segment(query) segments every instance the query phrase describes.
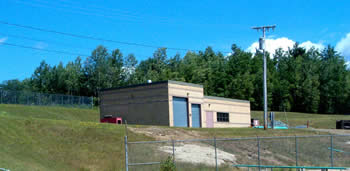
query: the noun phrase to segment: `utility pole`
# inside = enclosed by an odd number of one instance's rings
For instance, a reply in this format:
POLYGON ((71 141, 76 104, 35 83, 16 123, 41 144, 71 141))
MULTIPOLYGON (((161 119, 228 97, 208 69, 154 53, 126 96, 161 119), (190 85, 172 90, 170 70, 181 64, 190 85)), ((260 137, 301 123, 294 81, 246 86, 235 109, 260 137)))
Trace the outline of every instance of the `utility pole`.
POLYGON ((262 50, 263 54, 263 87, 264 105, 264 128, 266 131, 267 127, 267 68, 265 52, 265 32, 267 32, 271 29, 274 30, 276 26, 274 25, 270 25, 272 26, 264 26, 256 27, 252 27, 252 29, 254 29, 258 31, 260 30, 263 32, 263 36, 259 38, 259 49, 262 50))

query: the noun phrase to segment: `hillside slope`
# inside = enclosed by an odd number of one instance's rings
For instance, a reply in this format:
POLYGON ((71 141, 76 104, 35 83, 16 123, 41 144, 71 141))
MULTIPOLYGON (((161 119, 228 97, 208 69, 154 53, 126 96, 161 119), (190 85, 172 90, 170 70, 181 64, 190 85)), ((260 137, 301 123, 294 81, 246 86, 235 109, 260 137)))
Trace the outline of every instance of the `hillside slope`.
MULTIPOLYGON (((124 170, 124 142, 125 128, 121 126, 109 124, 102 124, 98 122, 99 116, 99 111, 95 109, 85 109, 36 106, 8 105, 0 104, 0 168, 7 168, 13 170, 124 170)), ((204 138, 221 137, 245 137, 268 136, 295 135, 313 135, 323 133, 306 129, 272 130, 264 131, 262 129, 244 128, 172 128, 161 126, 142 126, 130 125, 129 137, 129 141, 144 141, 157 139, 159 140, 204 138)), ((341 115, 319 115, 296 113, 287 113, 288 118, 290 125, 297 125, 302 124, 307 120, 311 120, 311 126, 318 128, 332 128, 336 119, 350 119, 349 116, 341 115)), ((149 154, 157 154, 159 151, 137 156, 145 159, 149 158, 149 154)), ((204 169, 198 166, 188 165, 187 170, 195 170, 199 168, 204 169)), ((258 118, 262 116, 261 112, 254 112, 251 115, 258 118)), ((283 120, 285 116, 281 113, 277 113, 277 119, 283 120)))
POLYGON ((99 120, 99 111, 96 109, 90 109, 70 108, 66 107, 46 106, 30 106, 22 105, 4 104, 0 104, 0 115, 8 114, 8 116, 26 118, 40 118, 44 119, 63 120, 67 120, 74 121, 72 120, 81 121, 85 121, 98 122, 99 120))
MULTIPOLYGON (((335 129, 336 127, 336 120, 350 120, 350 115, 328 114, 316 114, 308 113, 288 112, 275 112, 275 119, 286 123, 290 126, 306 125, 308 120, 309 121, 310 127, 316 128, 331 129, 335 129)), ((253 111, 250 113, 252 113, 251 117, 254 118, 259 119, 261 124, 263 123, 263 112, 261 111, 253 111)))
MULTIPOLYGON (((22 170, 123 170, 124 166, 124 146, 123 144, 125 131, 123 126, 107 124, 101 124, 97 122, 98 116, 98 111, 94 110, 54 107, 23 106, 19 105, 0 105, 0 168, 6 168, 17 171, 22 170)), ((151 138, 129 132, 129 140, 151 140, 151 138)))

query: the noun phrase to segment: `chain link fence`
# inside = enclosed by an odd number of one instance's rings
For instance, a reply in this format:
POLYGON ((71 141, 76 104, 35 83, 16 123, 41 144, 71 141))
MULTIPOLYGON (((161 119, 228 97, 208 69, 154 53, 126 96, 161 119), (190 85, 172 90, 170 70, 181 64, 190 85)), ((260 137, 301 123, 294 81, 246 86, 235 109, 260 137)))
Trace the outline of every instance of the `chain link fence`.
POLYGON ((82 108, 92 108, 93 106, 93 97, 79 96, 75 96, 59 94, 53 94, 39 93, 27 91, 15 91, 1 90, 0 88, 0 104, 15 104, 30 105, 51 106, 77 107, 82 108))
POLYGON ((150 141, 128 142, 126 135, 125 140, 125 164, 126 170, 159 170, 161 165, 168 157, 172 158, 177 170, 248 170, 248 168, 242 168, 237 166, 242 165, 246 165, 257 166, 253 168, 249 170, 260 170, 259 166, 263 166, 320 167, 350 167, 350 135, 317 135, 315 136, 291 136, 269 137, 251 137, 247 138, 211 139, 178 140, 166 141, 150 141))

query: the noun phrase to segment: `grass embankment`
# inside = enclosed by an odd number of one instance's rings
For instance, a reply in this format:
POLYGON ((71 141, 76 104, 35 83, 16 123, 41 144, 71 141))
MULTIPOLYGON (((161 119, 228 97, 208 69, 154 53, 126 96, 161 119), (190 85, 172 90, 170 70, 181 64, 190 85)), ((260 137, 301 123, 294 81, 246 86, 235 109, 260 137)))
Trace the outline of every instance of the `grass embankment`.
MULTIPOLYGON (((98 123, 99 112, 95 110, 57 107, 22 106, 21 105, 0 105, 0 168, 7 168, 11 170, 108 170, 124 170, 124 146, 123 144, 125 131, 123 126, 98 123)), ((151 138, 129 132, 129 140, 137 141, 138 140, 153 140, 151 138)))
MULTIPOLYGON (((123 126, 108 124, 102 124, 98 123, 99 117, 99 111, 95 109, 85 109, 54 107, 11 105, 7 105, 1 104, 0 109, 0 168, 7 168, 13 170, 124 170, 124 138, 125 131, 123 126)), ((194 136, 189 138, 209 138, 215 136, 219 138, 238 137, 271 136, 294 135, 308 135, 319 134, 319 132, 302 129, 278 130, 273 130, 263 131, 262 129, 242 128, 196 128, 174 128, 164 127, 170 129, 170 133, 177 130, 184 132, 195 132, 194 136)), ((335 120, 342 119, 349 119, 350 116, 338 115, 322 115, 295 113, 287 113, 288 120, 291 125, 298 125, 305 124, 306 120, 311 120, 311 127, 322 128, 333 128, 335 124, 335 120)), ((141 134, 136 134, 129 131, 129 141, 145 141, 155 139, 141 134)), ((284 121, 284 114, 277 112, 276 117, 280 120, 284 121)), ((252 118, 258 118, 263 114, 253 111, 252 118)), ((188 169, 192 170, 200 169, 200 166, 189 165, 188 169)), ((179 133, 176 139, 184 139, 179 133)), ((144 156, 148 158, 151 153, 147 152, 144 156)), ((149 127, 147 126, 135 126, 129 125, 133 127, 149 127)), ((141 151, 134 151, 139 155, 141 151)))
POLYGON ((0 104, 0 115, 4 116, 4 115, 13 117, 28 118, 36 118, 56 120, 82 121, 98 122, 99 120, 99 113, 98 109, 91 109, 69 108, 64 107, 46 106, 32 106, 18 105, 14 105, 0 104))
MULTIPOLYGON (((336 120, 350 120, 350 115, 329 114, 315 114, 307 113, 289 112, 283 113, 285 112, 275 112, 275 119, 287 123, 291 126, 306 125, 308 120, 309 121, 310 127, 316 128, 329 129, 335 129, 336 127, 336 120)), ((251 113, 251 117, 254 118, 259 119, 261 124, 263 120, 263 112, 261 111, 252 111, 251 113)))
POLYGON ((258 137, 256 136, 263 137, 286 136, 305 135, 313 135, 324 134, 324 133, 306 129, 296 129, 280 130, 276 130, 270 129, 266 130, 253 128, 203 128, 199 129, 185 128, 186 130, 199 131, 201 135, 202 135, 209 138, 211 137, 224 138, 247 137, 258 137))

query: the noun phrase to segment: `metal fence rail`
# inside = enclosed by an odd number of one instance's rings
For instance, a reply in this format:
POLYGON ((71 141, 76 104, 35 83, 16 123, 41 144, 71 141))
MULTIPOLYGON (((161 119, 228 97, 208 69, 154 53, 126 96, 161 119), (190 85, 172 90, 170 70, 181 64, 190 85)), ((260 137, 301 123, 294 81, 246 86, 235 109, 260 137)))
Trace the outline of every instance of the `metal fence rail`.
POLYGON ((259 170, 267 166, 277 166, 274 168, 279 168, 288 166, 299 167, 341 168, 350 168, 350 135, 314 135, 312 136, 291 136, 269 137, 226 138, 201 139, 181 140, 157 141, 146 141, 128 142, 127 136, 125 136, 125 167, 127 171, 131 166, 133 170, 159 170, 160 165, 168 156, 172 157, 174 163, 179 170, 187 170, 191 168, 223 170, 232 170, 232 167, 246 165, 255 166, 259 170), (206 156, 200 161, 192 160, 197 156, 206 156), (198 148, 200 152, 194 151, 190 148, 198 148), (231 153, 232 160, 226 156, 231 153), (189 153, 185 155, 182 153, 189 153))
POLYGON ((39 93, 27 91, 15 91, 1 90, 0 88, 0 104, 15 104, 30 105, 51 106, 77 107, 82 108, 92 108, 93 106, 93 97, 79 96, 66 95, 60 94, 53 94, 39 93))

